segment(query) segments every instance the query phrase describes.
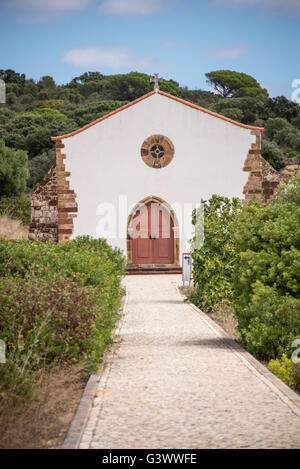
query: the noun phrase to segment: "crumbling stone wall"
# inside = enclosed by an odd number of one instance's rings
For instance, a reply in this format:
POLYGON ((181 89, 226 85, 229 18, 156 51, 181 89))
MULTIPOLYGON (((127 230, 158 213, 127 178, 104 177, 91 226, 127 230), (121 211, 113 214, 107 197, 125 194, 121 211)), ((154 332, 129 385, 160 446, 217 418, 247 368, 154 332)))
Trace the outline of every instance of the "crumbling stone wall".
POLYGON ((70 189, 70 183, 67 179, 71 174, 65 170, 64 160, 66 159, 66 155, 62 151, 64 145, 61 140, 56 140, 56 156, 57 178, 58 215, 58 242, 68 241, 73 233, 73 218, 77 217, 78 206, 76 202, 76 195, 74 190, 70 189))
POLYGON ((56 147, 56 165, 50 170, 34 193, 31 200, 31 222, 29 230, 29 239, 36 239, 44 241, 52 240, 60 242, 69 240, 73 232, 73 218, 77 216, 78 207, 76 201, 76 195, 74 191, 70 189, 67 178, 71 174, 65 171, 65 167, 64 160, 67 156, 62 153, 63 143, 57 140, 56 147))
POLYGON ((243 203, 247 204, 249 200, 254 200, 263 203, 268 201, 272 195, 276 193, 279 185, 283 179, 279 172, 276 171, 261 155, 261 132, 254 129, 251 133, 256 136, 256 142, 252 144, 247 156, 243 170, 249 172, 249 176, 243 192, 245 196, 243 203))
POLYGON ((39 186, 32 195, 31 202, 31 223, 29 229, 29 239, 36 239, 44 241, 52 240, 57 242, 58 238, 58 204, 57 181, 57 170, 55 165, 46 175, 39 186))

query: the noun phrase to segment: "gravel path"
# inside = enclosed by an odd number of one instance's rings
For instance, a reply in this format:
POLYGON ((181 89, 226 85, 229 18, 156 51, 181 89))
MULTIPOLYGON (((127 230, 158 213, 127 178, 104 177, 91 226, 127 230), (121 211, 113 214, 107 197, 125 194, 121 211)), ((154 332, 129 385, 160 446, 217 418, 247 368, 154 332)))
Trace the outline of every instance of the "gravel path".
POLYGON ((300 408, 290 402, 259 373, 226 343, 202 316, 182 301, 175 286, 180 283, 180 276, 175 275, 127 276, 125 282, 128 294, 128 300, 120 330, 121 340, 116 352, 109 360, 96 390, 92 408, 81 440, 80 448, 104 448, 108 449, 125 448, 168 448, 300 448, 300 408))

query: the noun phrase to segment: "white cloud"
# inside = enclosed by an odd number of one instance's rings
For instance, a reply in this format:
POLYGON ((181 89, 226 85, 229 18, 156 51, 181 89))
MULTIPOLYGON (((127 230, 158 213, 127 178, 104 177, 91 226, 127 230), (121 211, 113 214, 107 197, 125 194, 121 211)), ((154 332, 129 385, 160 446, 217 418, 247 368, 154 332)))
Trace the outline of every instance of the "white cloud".
POLYGON ((62 61, 75 66, 94 67, 114 69, 120 69, 124 68, 129 69, 150 70, 151 71, 158 66, 158 63, 156 62, 150 57, 145 56, 140 58, 136 57, 134 53, 130 47, 125 45, 116 46, 77 48, 72 49, 65 53, 62 59, 62 61))
POLYGON ((224 47, 209 49, 205 51, 206 55, 222 59, 234 59, 238 58, 243 55, 247 54, 252 48, 254 46, 243 44, 237 44, 228 47, 224 47))
POLYGON ((266 10, 268 10, 268 12, 275 13, 279 11, 284 11, 288 13, 296 14, 300 14, 300 0, 213 0, 213 4, 217 5, 240 6, 257 6, 266 10))
POLYGON ((164 10, 168 3, 170 3, 169 0, 102 0, 100 7, 100 12, 110 15, 116 15, 121 16, 126 15, 131 16, 147 16, 164 10))

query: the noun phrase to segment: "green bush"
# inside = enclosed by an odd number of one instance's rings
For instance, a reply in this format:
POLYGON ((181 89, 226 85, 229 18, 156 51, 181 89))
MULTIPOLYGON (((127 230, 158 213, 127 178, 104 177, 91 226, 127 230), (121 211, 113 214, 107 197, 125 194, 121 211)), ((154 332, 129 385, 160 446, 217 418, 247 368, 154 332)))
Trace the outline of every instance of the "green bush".
POLYGON ((297 380, 295 368, 292 360, 288 358, 286 354, 283 354, 281 360, 277 359, 275 360, 271 360, 268 365, 269 370, 286 384, 293 389, 295 389, 297 385, 297 380))
POLYGON ((4 340, 7 346, 7 364, 0 366, 0 398, 11 393, 17 398, 22 397, 26 398, 34 381, 34 374, 40 367, 73 364, 79 361, 84 361, 88 371, 95 371, 107 345, 111 343, 111 332, 118 317, 121 294, 121 281, 124 274, 125 259, 119 250, 111 248, 104 239, 94 240, 88 237, 82 237, 70 242, 59 244, 52 242, 44 243, 37 241, 32 242, 28 241, 13 242, 0 240, 0 274, 1 278, 0 291, 0 339, 4 340))
POLYGON ((29 171, 30 175, 27 182, 28 187, 33 188, 40 183, 46 174, 51 168, 55 164, 56 156, 56 152, 54 148, 46 152, 36 156, 30 160, 28 165, 29 167, 29 171))
MULTIPOLYGON (((231 199, 214 195, 207 201, 202 201, 204 208, 205 238, 203 246, 199 249, 195 249, 192 254, 193 260, 193 279, 196 290, 190 298, 197 306, 207 311, 211 310, 215 304, 222 300, 232 300, 232 276, 235 263, 236 253, 232 240, 232 234, 233 222, 241 207, 239 199, 231 199)), ((193 223, 195 226, 197 212, 193 212, 193 223)))
POLYGON ((243 210, 237 219, 234 234, 234 244, 238 255, 233 278, 235 310, 240 335, 242 343, 249 351, 259 358, 268 359, 280 357, 284 353, 290 354, 293 338, 300 334, 300 208, 293 204, 287 203, 283 204, 275 203, 264 207, 257 204, 251 204, 243 210))
POLYGON ((252 285, 252 295, 247 306, 242 308, 236 305, 235 314, 237 318, 239 335, 240 339, 250 353, 260 359, 269 359, 273 357, 280 357, 285 353, 291 356, 292 350, 292 344, 294 339, 300 331, 300 300, 290 295, 280 295, 274 287, 265 286, 262 282, 258 281, 252 285))
POLYGON ((27 179, 29 175, 28 166, 28 158, 26 152, 21 150, 15 150, 6 146, 2 140, 0 140, 0 197, 3 196, 20 195, 25 191, 27 179))
POLYGON ((34 384, 33 373, 42 367, 71 364, 80 360, 84 362, 95 349, 104 348, 104 341, 95 344, 95 339, 100 337, 92 332, 96 329, 97 311, 95 307, 96 294, 86 287, 81 287, 75 282, 59 276, 50 281, 33 274, 29 274, 25 278, 8 276, 2 279, 0 286, 1 313, 0 318, 0 337, 5 341, 8 358, 5 366, 0 366, 0 389, 2 397, 9 396, 15 398, 19 395, 26 398, 31 389, 30 382, 34 384))
POLYGON ((278 170, 284 167, 283 154, 279 146, 274 142, 263 140, 262 143, 262 154, 263 158, 271 164, 274 168, 278 170))
POLYGON ((29 225, 31 217, 31 208, 30 197, 24 193, 21 197, 4 197, 0 198, 0 215, 6 215, 13 219, 17 219, 21 221, 23 225, 29 225))
POLYGON ((300 171, 295 176, 291 178, 288 182, 279 186, 279 190, 272 198, 270 204, 280 204, 291 203, 296 205, 300 208, 300 171))

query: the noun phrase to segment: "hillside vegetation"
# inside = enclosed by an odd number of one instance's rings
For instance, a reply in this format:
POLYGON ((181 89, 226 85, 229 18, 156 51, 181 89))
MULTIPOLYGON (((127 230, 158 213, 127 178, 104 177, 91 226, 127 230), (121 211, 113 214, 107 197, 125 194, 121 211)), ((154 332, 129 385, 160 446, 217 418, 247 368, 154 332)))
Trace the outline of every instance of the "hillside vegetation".
MULTIPOLYGON (((153 90, 149 75, 136 72, 120 75, 104 75, 99 72, 87 72, 63 85, 56 85, 54 77, 44 76, 37 82, 14 70, 0 70, 0 78, 6 82, 6 104, 0 105, 0 139, 2 143, 0 149, 0 181, 5 177, 5 185, 1 184, 1 196, 18 195, 26 189, 31 191, 40 181, 55 161, 54 144, 49 137, 70 132, 153 90), (8 156, 13 167, 9 168, 7 162, 8 156)), ((181 86, 174 80, 164 80, 159 84, 162 90, 246 124, 266 127, 263 155, 278 170, 287 162, 296 163, 300 161, 300 106, 281 96, 270 98, 267 91, 251 76, 233 71, 220 70, 205 74, 214 92, 199 90, 191 90, 181 86)))

